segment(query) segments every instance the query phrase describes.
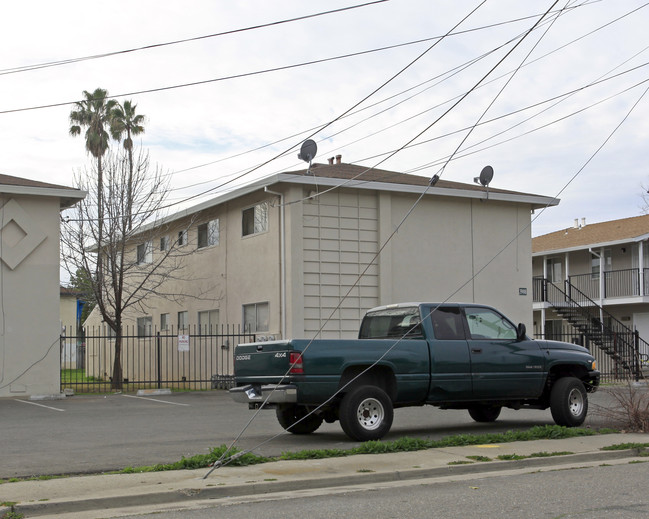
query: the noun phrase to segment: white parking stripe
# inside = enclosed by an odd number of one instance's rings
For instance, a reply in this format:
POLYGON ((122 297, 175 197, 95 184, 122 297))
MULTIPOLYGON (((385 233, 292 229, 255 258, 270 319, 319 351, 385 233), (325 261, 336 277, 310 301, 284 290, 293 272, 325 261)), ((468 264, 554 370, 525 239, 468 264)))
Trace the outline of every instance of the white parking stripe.
POLYGON ((65 410, 37 403, 34 402, 17 399, 15 401, 21 402, 37 406, 46 408, 52 410, 62 412, 66 411, 65 410))
POLYGON ((144 399, 148 401, 152 401, 169 404, 173 405, 184 406, 190 406, 190 404, 173 402, 155 399, 148 397, 140 397, 132 395, 128 395, 124 394, 121 396, 132 398, 140 399, 144 399))

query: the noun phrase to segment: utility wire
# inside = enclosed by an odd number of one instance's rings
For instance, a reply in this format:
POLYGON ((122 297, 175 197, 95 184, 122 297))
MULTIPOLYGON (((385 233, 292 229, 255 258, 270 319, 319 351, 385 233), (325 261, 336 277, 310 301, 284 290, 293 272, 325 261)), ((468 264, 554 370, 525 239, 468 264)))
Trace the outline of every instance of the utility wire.
POLYGON ((366 3, 312 14, 253 26, 216 33, 149 45, 123 50, 104 53, 43 63, 39 64, 16 67, 0 70, 0 75, 4 75, 70 64, 113 56, 126 54, 168 46, 197 41, 271 27, 331 14, 347 11, 389 1, 390 0, 376 0, 366 3))

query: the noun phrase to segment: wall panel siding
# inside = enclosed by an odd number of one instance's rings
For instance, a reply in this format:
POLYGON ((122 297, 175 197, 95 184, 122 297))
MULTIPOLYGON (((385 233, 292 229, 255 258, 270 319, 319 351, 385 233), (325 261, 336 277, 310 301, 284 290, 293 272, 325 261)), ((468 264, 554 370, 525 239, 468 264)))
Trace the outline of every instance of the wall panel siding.
POLYGON ((359 276, 374 258, 379 246, 377 197, 373 194, 341 191, 323 195, 303 205, 303 241, 304 305, 304 329, 307 337, 314 337, 320 332, 319 338, 352 338, 357 336, 360 321, 366 310, 379 304, 379 265, 371 265, 360 281, 359 276))

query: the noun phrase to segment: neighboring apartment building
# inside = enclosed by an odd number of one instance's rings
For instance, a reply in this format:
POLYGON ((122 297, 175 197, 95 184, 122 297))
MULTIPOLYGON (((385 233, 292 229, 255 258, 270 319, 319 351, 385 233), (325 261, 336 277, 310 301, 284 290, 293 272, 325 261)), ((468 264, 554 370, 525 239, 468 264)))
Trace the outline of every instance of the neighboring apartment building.
MULTIPOLYGON (((587 225, 585 220, 574 220, 574 226, 533 238, 534 311, 535 333, 546 338, 559 338, 578 333, 577 341, 593 339, 611 354, 607 357, 628 364, 638 363, 638 359, 628 359, 629 353, 625 352, 625 336, 637 344, 640 363, 649 355, 649 346, 644 342, 649 336, 649 214, 587 225), (601 335, 601 329, 610 330, 608 339, 602 341, 599 337, 588 337, 593 331, 586 328, 582 318, 575 317, 580 313, 584 315, 584 309, 591 323, 598 320, 600 330, 596 330, 596 335, 601 335), (566 306, 572 306, 570 312, 565 311, 566 306), (636 337, 630 337, 635 330, 636 337)), ((620 368, 614 364, 609 369, 620 368)))
MULTIPOLYGON (((558 199, 442 180, 429 187, 427 178, 330 161, 329 165, 313 164, 310 171, 285 172, 253 182, 168 218, 156 227, 157 234, 134 246, 131 259, 145 265, 173 243, 190 251, 181 280, 170 281, 166 291, 174 293, 203 293, 200 299, 187 298, 181 303, 164 299, 148 299, 148 313, 128 314, 127 324, 138 327, 139 335, 149 335, 155 330, 190 330, 189 325, 209 326, 238 323, 262 338, 314 337, 333 338, 355 337, 364 311, 377 305, 415 300, 438 301, 466 301, 493 304, 516 321, 532 325, 530 211, 558 203, 558 199)), ((96 325, 101 322, 95 311, 85 324, 96 325)))
POLYGON ((85 192, 71 188, 4 175, 0 176, 0 396, 23 396, 59 393, 60 369, 60 263, 60 211, 84 198, 85 192))

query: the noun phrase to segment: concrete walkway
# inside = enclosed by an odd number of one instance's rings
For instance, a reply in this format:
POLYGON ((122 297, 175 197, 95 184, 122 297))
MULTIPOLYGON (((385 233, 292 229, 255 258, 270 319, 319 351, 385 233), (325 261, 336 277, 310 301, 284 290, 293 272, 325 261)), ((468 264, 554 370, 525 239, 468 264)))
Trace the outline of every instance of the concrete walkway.
MULTIPOLYGON (((602 451, 603 447, 626 443, 649 443, 649 434, 612 434, 556 440, 545 440, 461 447, 452 447, 394 454, 364 455, 303 461, 280 461, 244 467, 225 466, 215 470, 206 479, 207 469, 130 474, 80 476, 41 481, 24 481, 0 485, 0 503, 16 503, 14 510, 29 518, 65 517, 71 519, 103 518, 162 510, 208 506, 216 500, 240 501, 270 494, 280 497, 280 493, 340 487, 377 486, 415 480, 456 479, 483 474, 525 472, 608 463, 627 463, 633 459, 649 461, 634 450, 602 451), (521 460, 502 460, 497 457, 510 455, 527 456, 540 453, 566 453, 570 454, 526 458, 521 460), (471 456, 491 460, 478 461, 471 456)), ((0 509, 0 517, 9 509, 0 509)))

